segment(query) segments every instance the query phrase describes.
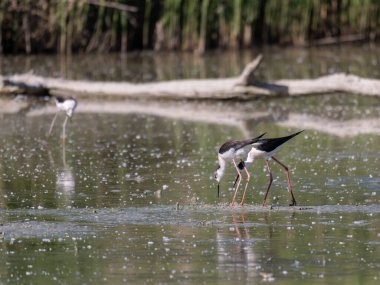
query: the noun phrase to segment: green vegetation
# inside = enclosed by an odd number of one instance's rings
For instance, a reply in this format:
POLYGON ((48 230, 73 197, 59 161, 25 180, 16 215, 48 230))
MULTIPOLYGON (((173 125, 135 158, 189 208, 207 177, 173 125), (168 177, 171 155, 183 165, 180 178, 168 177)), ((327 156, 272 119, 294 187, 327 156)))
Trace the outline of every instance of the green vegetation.
POLYGON ((149 49, 160 50, 182 50, 203 52, 207 49, 241 48, 264 44, 297 45, 323 44, 362 40, 367 41, 375 41, 380 31, 380 2, 376 0, 205 0, 43 0, 36 1, 23 0, 1 0, 0 5, 0 52, 11 53, 59 52, 68 54, 72 52, 105 52, 149 49))

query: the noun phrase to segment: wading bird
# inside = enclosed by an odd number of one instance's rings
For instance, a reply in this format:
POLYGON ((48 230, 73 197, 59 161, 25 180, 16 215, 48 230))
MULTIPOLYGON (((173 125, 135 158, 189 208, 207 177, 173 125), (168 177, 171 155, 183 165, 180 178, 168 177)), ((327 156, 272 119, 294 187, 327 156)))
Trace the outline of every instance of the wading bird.
MULTIPOLYGON (((239 141, 233 140, 235 141, 229 141, 223 144, 220 148, 218 152, 218 161, 219 163, 216 171, 214 176, 218 183, 217 190, 218 188, 218 198, 220 193, 220 181, 224 175, 227 162, 231 162, 233 163, 238 174, 237 181, 238 179, 238 184, 235 191, 231 204, 231 208, 233 206, 236 196, 242 177, 241 173, 235 161, 244 158, 247 154, 252 148, 252 144, 258 141, 261 137, 265 135, 265 133, 255 138, 239 141)), ((247 176, 247 182, 250 178, 250 175, 246 168, 243 166, 241 170, 245 169, 247 176)), ((246 190, 247 186, 244 192, 244 197, 246 190)))
MULTIPOLYGON (((270 181, 262 204, 264 207, 271 186, 273 181, 273 176, 271 170, 269 166, 269 160, 272 159, 284 168, 286 172, 289 190, 292 200, 290 206, 296 206, 296 201, 292 190, 292 186, 290 180, 289 170, 287 166, 274 157, 273 154, 277 152, 285 143, 302 132, 303 130, 284 137, 274 138, 260 139, 252 144, 251 150, 249 152, 247 156, 247 160, 238 164, 238 169, 242 169, 246 167, 246 164, 254 163, 252 162, 256 159, 264 159, 270 176, 270 181)), ((237 176, 235 183, 239 179, 237 176)))
POLYGON ((68 119, 71 118, 77 106, 77 101, 74 97, 65 98, 58 96, 55 97, 56 106, 58 110, 53 119, 48 133, 48 137, 50 137, 54 125, 58 114, 61 110, 62 111, 66 113, 66 117, 63 124, 63 139, 65 139, 65 130, 68 119))

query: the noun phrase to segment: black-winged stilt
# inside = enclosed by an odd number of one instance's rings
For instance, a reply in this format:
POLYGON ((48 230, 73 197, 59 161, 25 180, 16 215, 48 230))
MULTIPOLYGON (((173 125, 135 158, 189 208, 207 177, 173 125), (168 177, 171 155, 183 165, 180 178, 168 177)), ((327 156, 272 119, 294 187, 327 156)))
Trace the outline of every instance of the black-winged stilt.
MULTIPOLYGON (((218 183, 218 198, 220 191, 220 181, 224 175, 227 162, 231 162, 233 163, 238 174, 239 181, 235 191, 231 205, 231 207, 234 203, 236 196, 242 177, 241 173, 235 161, 244 158, 252 148, 252 144, 258 141, 261 137, 265 135, 265 133, 255 138, 239 141, 235 140, 231 141, 228 141, 221 146, 218 152, 218 161, 219 163, 216 171, 214 176, 218 183)), ((245 169, 247 176, 247 182, 250 178, 250 175, 244 166, 241 170, 245 169)), ((245 197, 245 192, 247 187, 246 187, 244 193, 245 197)))
MULTIPOLYGON (((292 184, 291 186, 289 171, 288 167, 273 156, 274 152, 275 153, 289 140, 301 133, 303 130, 288 136, 276 138, 259 139, 259 140, 253 143, 251 149, 248 153, 246 161, 239 163, 238 168, 240 169, 245 168, 245 164, 253 163, 254 159, 264 159, 270 176, 270 180, 263 202, 264 206, 271 186, 273 181, 273 178, 271 170, 269 166, 269 160, 272 159, 284 168, 286 172, 289 190, 292 200, 291 206, 296 206, 296 201, 292 189, 292 184)), ((238 178, 238 176, 235 181, 235 185, 238 178)))
POLYGON ((77 101, 74 97, 65 98, 58 96, 55 97, 56 106, 58 110, 53 119, 48 133, 48 137, 50 137, 51 133, 57 117, 57 116, 60 110, 66 113, 66 117, 63 124, 63 139, 65 139, 65 130, 68 118, 71 118, 77 106, 77 101))

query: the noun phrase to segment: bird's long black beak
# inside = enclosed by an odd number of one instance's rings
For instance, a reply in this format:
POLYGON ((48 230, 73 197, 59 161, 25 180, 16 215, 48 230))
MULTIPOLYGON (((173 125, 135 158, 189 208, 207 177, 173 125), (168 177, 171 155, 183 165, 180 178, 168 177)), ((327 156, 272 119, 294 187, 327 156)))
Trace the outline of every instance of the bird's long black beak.
POLYGON ((239 176, 240 175, 237 175, 235 181, 233 185, 233 189, 234 188, 238 180, 239 176))
POLYGON ((220 183, 218 183, 217 188, 217 193, 219 199, 220 193, 220 183))

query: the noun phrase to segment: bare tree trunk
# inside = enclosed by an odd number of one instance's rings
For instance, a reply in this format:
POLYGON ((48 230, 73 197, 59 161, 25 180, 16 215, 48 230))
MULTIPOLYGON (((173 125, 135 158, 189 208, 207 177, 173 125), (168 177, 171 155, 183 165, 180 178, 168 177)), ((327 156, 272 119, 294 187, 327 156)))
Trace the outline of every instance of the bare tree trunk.
POLYGON ((60 41, 59 50, 61 54, 65 54, 66 52, 66 43, 67 29, 66 25, 67 11, 67 3, 63 3, 65 4, 61 4, 64 6, 62 14, 60 20, 60 41))
POLYGON ((69 13, 72 11, 74 3, 73 1, 70 1, 67 10, 66 18, 68 22, 67 25, 67 38, 65 50, 66 50, 66 54, 71 56, 72 52, 73 38, 73 25, 74 21, 72 13, 69 13))
POLYGON ((128 41, 128 33, 127 16, 127 12, 123 11, 121 11, 121 25, 122 29, 121 42, 121 49, 120 51, 123 56, 127 51, 128 41))
POLYGON ((262 43, 264 39, 263 37, 264 33, 265 13, 266 8, 267 0, 259 0, 259 8, 257 14, 258 15, 253 25, 254 26, 252 39, 254 40, 253 44, 260 44, 262 43))
POLYGON ((161 7, 160 5, 160 1, 153 1, 149 14, 148 29, 148 35, 147 48, 150 49, 154 49, 155 33, 157 23, 159 19, 160 11, 161 7))
POLYGON ((209 4, 209 0, 204 0, 202 1, 201 16, 200 33, 198 47, 196 51, 197 53, 202 54, 205 52, 206 46, 207 25, 207 17, 209 4))
MULTIPOLYGON (((23 16, 23 25, 25 44, 25 52, 28 54, 32 53, 31 52, 31 36, 29 22, 29 17, 28 12, 25 12, 23 16)), ((28 1, 27 0, 26 5, 28 5, 28 1)))
POLYGON ((3 29, 3 25, 4 13, 3 9, 0 8, 0 56, 3 52, 3 44, 2 39, 3 29))
POLYGON ((145 20, 144 15, 145 17, 146 0, 138 0, 133 3, 137 8, 137 10, 134 14, 136 18, 136 22, 134 27, 133 30, 133 37, 132 42, 133 48, 140 50, 144 49, 143 48, 143 40, 144 24, 145 20))

